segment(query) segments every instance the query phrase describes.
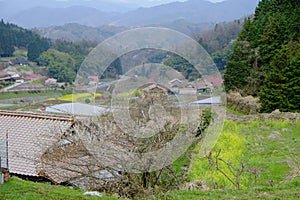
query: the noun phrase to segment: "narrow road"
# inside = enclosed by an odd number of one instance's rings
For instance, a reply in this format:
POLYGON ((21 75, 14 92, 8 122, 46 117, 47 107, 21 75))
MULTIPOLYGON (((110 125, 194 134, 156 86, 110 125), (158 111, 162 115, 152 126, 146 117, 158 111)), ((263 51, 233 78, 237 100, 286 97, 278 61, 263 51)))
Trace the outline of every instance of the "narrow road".
POLYGON ((20 85, 23 83, 14 83, 13 85, 6 87, 0 90, 0 92, 6 92, 10 89, 20 85))

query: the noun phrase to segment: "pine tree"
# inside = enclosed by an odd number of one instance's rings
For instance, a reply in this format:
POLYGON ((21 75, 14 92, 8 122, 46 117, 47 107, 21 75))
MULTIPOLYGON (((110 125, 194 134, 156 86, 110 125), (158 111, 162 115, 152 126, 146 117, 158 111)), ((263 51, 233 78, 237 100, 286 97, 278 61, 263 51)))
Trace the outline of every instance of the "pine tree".
POLYGON ((248 78, 250 74, 251 67, 251 63, 249 59, 251 54, 251 50, 248 33, 250 32, 251 26, 251 22, 250 20, 246 20, 245 22, 243 31, 241 32, 237 41, 234 48, 233 53, 231 57, 226 66, 226 71, 224 75, 225 81, 225 87, 226 91, 228 91, 232 89, 241 91, 248 83, 248 78))
POLYGON ((48 40, 41 38, 36 38, 34 41, 29 44, 28 49, 28 60, 35 62, 37 62, 39 57, 41 54, 49 49, 50 45, 48 40))
POLYGON ((300 58, 299 53, 300 31, 300 1, 278 0, 262 0, 257 8, 255 12, 254 19, 250 22, 245 23, 243 29, 238 38, 232 55, 226 67, 225 78, 225 84, 226 90, 235 89, 239 91, 244 95, 249 95, 259 96, 262 103, 262 112, 270 112, 276 109, 283 111, 288 111, 299 112, 300 92, 299 67, 300 58))
POLYGON ((273 59, 270 65, 270 71, 267 76, 261 91, 260 96, 262 103, 262 112, 270 112, 276 109, 280 109, 282 111, 291 111, 295 112, 300 111, 300 53, 300 44, 292 42, 287 45, 283 45, 281 49, 276 51, 276 55, 273 59))

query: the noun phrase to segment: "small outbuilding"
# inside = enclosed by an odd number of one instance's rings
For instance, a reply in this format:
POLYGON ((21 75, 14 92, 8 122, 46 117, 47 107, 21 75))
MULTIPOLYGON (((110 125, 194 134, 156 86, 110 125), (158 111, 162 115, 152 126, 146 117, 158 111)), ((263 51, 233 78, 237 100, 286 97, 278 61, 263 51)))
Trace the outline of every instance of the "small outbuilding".
POLYGON ((24 58, 17 58, 13 61, 13 65, 29 66, 27 65, 29 65, 28 61, 24 58))

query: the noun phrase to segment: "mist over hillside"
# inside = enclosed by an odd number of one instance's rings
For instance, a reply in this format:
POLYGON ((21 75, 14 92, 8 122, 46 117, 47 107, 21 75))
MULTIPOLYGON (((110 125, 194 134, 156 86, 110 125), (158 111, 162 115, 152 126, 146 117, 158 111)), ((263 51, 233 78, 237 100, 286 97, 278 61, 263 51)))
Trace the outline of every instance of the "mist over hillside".
MULTIPOLYGON (((46 27, 34 28, 33 30, 43 36, 50 39, 62 39, 70 41, 86 40, 101 41, 110 37, 120 32, 130 29, 130 27, 123 26, 103 25, 95 27, 89 26, 84 25, 76 23, 70 23, 62 25, 46 27)), ((168 23, 158 25, 152 24, 153 27, 157 26, 161 27, 161 26, 175 30, 190 36, 192 37, 196 34, 200 32, 213 29, 215 24, 211 23, 191 23, 184 20, 175 20, 175 21, 168 23)))
POLYGON ((38 28, 34 29, 34 31, 47 38, 52 39, 61 39, 69 41, 87 40, 98 41, 98 42, 108 38, 116 34, 117 33, 127 30, 129 28, 123 27, 111 26, 107 25, 103 25, 98 27, 94 27, 83 25, 76 23, 70 23, 60 26, 54 26, 43 28, 38 28))
POLYGON ((241 0, 228 0, 223 2, 217 3, 212 3, 208 1, 202 0, 190 0, 185 2, 176 2, 149 8, 140 8, 136 10, 128 12, 119 19, 112 24, 118 25, 137 26, 141 26, 151 24, 157 24, 170 22, 176 20, 182 19, 192 23, 197 23, 212 22, 217 23, 227 21, 231 21, 239 18, 253 13, 259 1, 255 0, 244 1, 241 4, 241 0))
POLYGON ((123 13, 128 11, 131 10, 137 9, 139 6, 135 4, 131 3, 121 2, 117 2, 109 0, 26 0, 26 3, 24 3, 24 0, 0 0, 0 12, 2 16, 3 17, 7 17, 12 16, 19 13, 22 13, 22 11, 37 7, 54 8, 65 8, 75 6, 81 6, 93 8, 97 9, 104 12, 118 12, 123 13))
POLYGON ((233 20, 253 13, 258 3, 258 0, 249 0, 245 1, 237 0, 228 0, 218 3, 214 3, 204 0, 190 0, 183 2, 176 2, 164 4, 152 7, 142 8, 135 9, 136 5, 117 3, 107 3, 107 1, 101 0, 82 1, 78 0, 68 1, 59 1, 47 0, 42 3, 32 4, 38 0, 29 1, 32 2, 26 6, 22 0, 0 1, 0 12, 4 20, 8 21, 27 28, 40 27, 44 27, 62 25, 69 23, 76 23, 91 26, 111 25, 122 26, 145 26, 163 24, 168 24, 179 20, 183 20, 189 23, 216 23, 233 20), (30 5, 40 5, 37 7, 30 7, 30 5))

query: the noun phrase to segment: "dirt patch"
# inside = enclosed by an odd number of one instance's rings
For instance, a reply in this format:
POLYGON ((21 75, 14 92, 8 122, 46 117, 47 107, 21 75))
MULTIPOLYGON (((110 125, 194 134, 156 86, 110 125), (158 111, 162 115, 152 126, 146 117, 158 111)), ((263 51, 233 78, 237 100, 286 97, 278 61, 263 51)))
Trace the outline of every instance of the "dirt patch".
POLYGON ((275 133, 273 134, 271 134, 268 138, 279 141, 282 141, 283 139, 281 136, 281 134, 275 133))
POLYGON ((200 180, 196 180, 196 181, 186 183, 183 187, 182 189, 185 190, 194 190, 209 191, 210 189, 210 188, 204 181, 200 180))

